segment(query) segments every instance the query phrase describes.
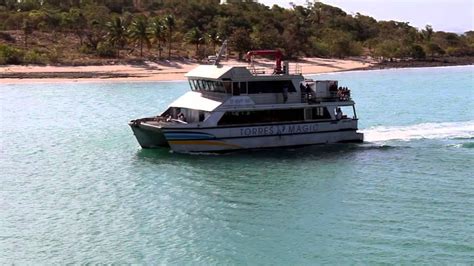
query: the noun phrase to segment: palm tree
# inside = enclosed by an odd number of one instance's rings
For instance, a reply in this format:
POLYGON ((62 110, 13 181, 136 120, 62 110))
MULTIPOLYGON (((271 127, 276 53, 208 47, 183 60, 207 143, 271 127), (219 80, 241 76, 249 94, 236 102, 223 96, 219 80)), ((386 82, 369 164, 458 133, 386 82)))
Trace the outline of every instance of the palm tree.
POLYGON ((142 16, 141 16, 134 20, 133 20, 129 29, 129 35, 130 39, 134 42, 138 42, 138 43, 140 47, 140 57, 143 57, 143 45, 146 44, 149 48, 150 44, 150 39, 149 39, 147 30, 148 26, 148 22, 146 17, 142 16))
POLYGON ((173 15, 169 15, 167 16, 166 16, 164 21, 165 23, 165 25, 168 31, 168 59, 171 59, 171 51, 172 33, 176 24, 173 15))
POLYGON ((213 49, 213 53, 216 53, 216 46, 221 43, 221 39, 217 31, 215 30, 211 30, 207 35, 207 39, 210 44, 212 45, 213 49))
POLYGON ((126 40, 127 31, 126 27, 125 22, 122 18, 119 17, 115 17, 114 19, 106 24, 108 30, 107 37, 109 41, 117 50, 117 58, 121 57, 120 56, 120 49, 124 47, 126 45, 127 39, 126 40))
POLYGON ((425 30, 422 30, 424 36, 428 43, 429 42, 430 42, 434 31, 431 25, 426 25, 425 28, 425 30))
POLYGON ((189 44, 193 44, 196 45, 196 51, 195 53, 197 58, 199 51, 199 45, 202 43, 203 39, 203 35, 201 31, 197 28, 196 27, 192 29, 186 34, 186 40, 189 44))
POLYGON ((159 58, 160 61, 161 59, 162 50, 161 43, 166 40, 165 35, 165 26, 164 26, 162 21, 159 17, 155 17, 152 22, 150 26, 149 31, 150 38, 153 42, 158 44, 159 58))

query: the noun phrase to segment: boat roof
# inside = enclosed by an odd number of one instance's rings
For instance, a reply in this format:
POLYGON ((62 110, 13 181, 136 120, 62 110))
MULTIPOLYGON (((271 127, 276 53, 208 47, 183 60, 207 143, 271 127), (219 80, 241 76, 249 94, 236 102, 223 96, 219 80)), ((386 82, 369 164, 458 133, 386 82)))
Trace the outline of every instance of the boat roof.
POLYGON ((249 70, 245 67, 241 66, 234 66, 212 65, 201 65, 188 72, 185 76, 189 78, 208 79, 220 80, 223 79, 231 79, 247 77, 251 77, 253 76, 249 70))
POLYGON ((222 102, 220 101, 215 100, 203 97, 200 92, 189 91, 169 105, 172 107, 187 108, 197 110, 208 111, 212 111, 222 104, 222 102))

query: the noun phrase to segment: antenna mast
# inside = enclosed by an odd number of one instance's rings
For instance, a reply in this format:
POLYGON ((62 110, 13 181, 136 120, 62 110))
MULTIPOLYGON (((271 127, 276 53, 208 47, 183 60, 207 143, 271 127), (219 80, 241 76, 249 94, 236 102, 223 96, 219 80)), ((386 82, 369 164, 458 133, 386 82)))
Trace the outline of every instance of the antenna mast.
POLYGON ((219 65, 220 60, 222 56, 223 56, 227 49, 227 40, 225 40, 220 48, 220 49, 217 55, 216 56, 216 61, 215 59, 214 65, 219 65))

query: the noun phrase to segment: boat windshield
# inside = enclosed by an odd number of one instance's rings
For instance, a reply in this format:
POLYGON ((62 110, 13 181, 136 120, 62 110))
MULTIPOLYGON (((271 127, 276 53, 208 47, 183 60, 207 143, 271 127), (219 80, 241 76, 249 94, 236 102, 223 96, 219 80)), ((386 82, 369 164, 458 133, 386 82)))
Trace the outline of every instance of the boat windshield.
POLYGON ((230 93, 231 84, 227 82, 217 81, 206 80, 190 79, 189 82, 190 87, 192 91, 207 92, 228 93, 230 93))
POLYGON ((348 118, 357 119, 357 116, 355 110, 355 108, 352 104, 351 106, 340 106, 335 108, 335 117, 338 119, 344 119, 348 118))

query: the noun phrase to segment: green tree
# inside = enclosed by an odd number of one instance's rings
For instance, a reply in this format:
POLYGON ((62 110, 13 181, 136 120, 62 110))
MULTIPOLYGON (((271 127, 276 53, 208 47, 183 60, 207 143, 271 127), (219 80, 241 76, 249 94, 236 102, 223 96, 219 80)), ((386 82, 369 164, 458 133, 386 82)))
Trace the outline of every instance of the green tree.
POLYGON ((379 30, 377 27, 377 22, 374 18, 367 16, 362 15, 358 12, 355 17, 355 34, 356 40, 361 41, 365 41, 371 38, 373 38, 377 36, 379 32, 379 30))
POLYGON ((23 51, 19 49, 3 44, 0 44, 0 65, 9 64, 18 64, 22 63, 22 59, 24 55, 23 51))
POLYGON ((247 51, 251 50, 252 46, 251 40, 249 37, 249 33, 246 29, 242 28, 238 28, 230 37, 229 41, 230 43, 230 47, 234 50, 238 52, 238 56, 239 60, 242 60, 244 55, 247 51))
POLYGON ((333 38, 331 38, 331 44, 330 51, 332 56, 336 56, 337 57, 342 58, 351 54, 351 40, 350 35, 344 32, 338 32, 340 33, 333 34, 333 38))
POLYGON ((445 53, 445 52, 438 44, 431 42, 427 44, 426 47, 427 52, 429 53, 431 57, 434 57, 436 55, 444 55, 445 53))
POLYGON ((40 1, 34 0, 21 0, 20 2, 19 0, 17 6, 20 11, 29 11, 33 10, 40 9, 41 5, 40 1))
POLYGON ((162 43, 166 40, 165 33, 165 27, 162 20, 158 17, 154 17, 150 25, 149 32, 150 38, 153 43, 157 44, 158 48, 159 57, 159 60, 161 60, 163 47, 162 49, 162 43))
POLYGON ((85 27, 84 34, 87 40, 87 45, 94 50, 97 50, 97 47, 100 42, 103 42, 104 37, 107 35, 107 29, 106 24, 110 19, 110 10, 106 7, 102 5, 88 4, 80 8, 83 15, 87 22, 85 27))
POLYGON ((1 5, 5 6, 7 10, 17 10, 18 2, 17 0, 4 0, 1 5))
POLYGON ((375 47, 375 55, 384 58, 389 58, 391 62, 392 61, 394 60, 392 59, 398 57, 400 48, 400 44, 396 41, 392 40, 385 40, 381 42, 375 47))
POLYGON ((277 29, 271 26, 260 25, 256 25, 253 29, 250 35, 254 48, 261 49, 273 49, 279 47, 281 47, 284 42, 282 39, 280 34, 277 29))
POLYGON ((422 30, 423 35, 425 40, 428 42, 430 42, 433 35, 434 31, 431 25, 426 25, 424 30, 422 30))
POLYGON ((411 48, 411 56, 416 59, 424 59, 426 56, 426 54, 422 46, 418 45, 413 45, 411 48))
POLYGON ((167 15, 164 20, 166 28, 168 31, 168 60, 172 59, 171 58, 171 45, 172 41, 173 31, 176 25, 175 19, 173 15, 167 15))
POLYGON ((196 49, 195 54, 197 58, 199 54, 199 46, 202 42, 203 43, 204 38, 202 32, 197 28, 193 28, 186 34, 185 39, 189 44, 194 44, 196 49))
POLYGON ((146 17, 142 16, 140 16, 132 21, 132 22, 129 29, 129 33, 130 39, 134 42, 139 44, 140 50, 140 57, 143 57, 143 45, 146 44, 149 48, 150 46, 150 41, 147 29, 148 27, 148 22, 146 17))
POLYGON ((222 41, 220 36, 217 31, 218 30, 209 30, 207 34, 206 39, 209 44, 212 45, 213 49, 213 53, 216 53, 216 49, 217 45, 218 45, 223 42, 222 41))
POLYGON ((116 17, 111 21, 110 21, 106 24, 108 29, 107 38, 110 43, 116 50, 116 55, 118 59, 120 56, 120 50, 126 45, 127 41, 127 28, 124 21, 121 17, 116 17))
POLYGON ((86 28, 87 28, 87 21, 82 12, 79 8, 72 8, 67 12, 63 13, 62 22, 62 26, 67 29, 71 31, 78 37, 80 42, 80 46, 84 45, 83 44, 83 40, 86 28))

